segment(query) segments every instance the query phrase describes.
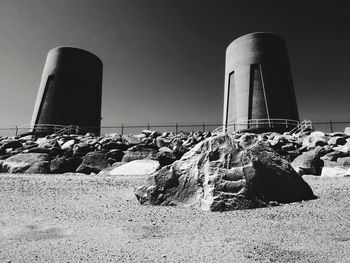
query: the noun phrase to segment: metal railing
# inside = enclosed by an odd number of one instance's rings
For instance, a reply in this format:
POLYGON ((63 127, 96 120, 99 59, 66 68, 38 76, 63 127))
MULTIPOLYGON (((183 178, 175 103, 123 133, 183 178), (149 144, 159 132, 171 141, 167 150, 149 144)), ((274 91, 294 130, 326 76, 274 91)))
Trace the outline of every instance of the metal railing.
MULTIPOLYGON (((171 132, 178 133, 182 131, 186 132, 197 131, 209 131, 214 132, 223 128, 221 120, 216 122, 207 122, 185 123, 180 123, 156 124, 152 123, 136 124, 135 125, 122 123, 118 125, 100 126, 101 134, 109 134, 113 133, 122 134, 137 134, 142 132, 142 130, 156 130, 162 132, 171 132)), ((329 120, 312 120, 312 125, 315 130, 330 132, 338 131, 343 132, 345 127, 350 126, 350 120, 343 120, 339 121, 329 120)), ((0 127, 0 136, 13 136, 25 133, 31 131, 33 127, 29 125, 22 126, 0 127)), ((253 120, 248 121, 250 122, 229 124, 229 128, 234 126, 238 128, 243 127, 248 124, 257 126, 260 125, 272 125, 271 118, 269 123, 268 120, 264 122, 253 120)), ((69 126, 47 124, 47 127, 53 128, 56 133, 69 126)), ((286 125, 286 120, 275 119, 279 125, 286 125)), ((97 127, 79 127, 79 129, 90 130, 97 127)), ((293 126, 296 121, 289 122, 287 119, 287 126, 289 125, 293 126)), ((46 125, 38 125, 38 127, 42 127, 46 125)), ((296 125, 290 128, 291 131, 296 125)))
POLYGON ((312 122, 309 120, 304 120, 304 121, 300 123, 300 124, 290 131, 293 134, 297 134, 302 132, 308 129, 313 129, 312 122))
POLYGON ((229 123, 227 125, 223 125, 212 131, 215 133, 217 133, 225 131, 229 131, 229 132, 242 130, 247 129, 255 129, 264 128, 266 127, 271 128, 279 126, 280 127, 284 127, 287 129, 292 129, 297 126, 299 125, 299 121, 295 120, 287 119, 281 119, 275 118, 277 119, 251 119, 244 121, 229 123))
POLYGON ((34 125, 26 124, 28 125, 16 126, 15 133, 16 136, 20 134, 29 133, 34 132, 34 131, 38 133, 47 131, 48 130, 53 133, 55 133, 67 127, 68 126, 63 125, 51 124, 38 124, 34 125))

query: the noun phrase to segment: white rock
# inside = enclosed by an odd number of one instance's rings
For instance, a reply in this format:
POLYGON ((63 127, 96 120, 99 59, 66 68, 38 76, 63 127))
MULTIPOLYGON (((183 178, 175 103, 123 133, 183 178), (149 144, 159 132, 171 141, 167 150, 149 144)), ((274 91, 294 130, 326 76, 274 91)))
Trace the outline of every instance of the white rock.
POLYGON ((350 168, 334 167, 323 167, 321 175, 323 177, 345 177, 350 176, 350 168))
POLYGON ((157 171, 160 167, 159 161, 144 159, 142 160, 135 160, 115 168, 108 173, 111 175, 148 175, 152 174, 157 171))
POLYGON ((73 139, 66 141, 63 145, 62 143, 61 149, 64 150, 73 148, 74 144, 75 144, 75 140, 73 139))

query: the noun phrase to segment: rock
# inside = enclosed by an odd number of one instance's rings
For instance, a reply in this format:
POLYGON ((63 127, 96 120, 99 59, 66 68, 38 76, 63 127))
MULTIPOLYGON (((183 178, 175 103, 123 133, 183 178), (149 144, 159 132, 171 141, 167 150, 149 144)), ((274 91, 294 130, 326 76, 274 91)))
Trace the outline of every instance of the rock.
POLYGON ((332 151, 334 152, 330 152, 321 157, 322 160, 335 161, 337 161, 338 158, 347 156, 347 154, 339 151, 332 151))
POLYGON ((75 171, 76 169, 79 165, 76 166, 75 169, 70 169, 71 166, 67 160, 67 157, 63 156, 64 157, 57 157, 51 160, 50 167, 50 169, 51 173, 58 174, 75 171))
POLYGON ((180 159, 185 153, 189 151, 189 148, 185 147, 181 145, 176 145, 178 146, 175 146, 173 150, 173 154, 175 155, 177 159, 180 159))
POLYGON ((322 169, 323 165, 324 167, 324 162, 320 158, 320 157, 322 153, 322 148, 316 148, 318 149, 311 150, 307 152, 305 152, 301 155, 295 158, 293 162, 291 163, 292 167, 296 170, 299 175, 309 174, 316 175, 321 175, 322 169))
POLYGON ((122 139, 124 143, 130 147, 137 145, 141 143, 140 139, 136 137, 133 135, 122 135, 122 139))
POLYGON ((114 162, 120 162, 122 159, 124 155, 124 152, 118 149, 113 149, 109 151, 106 155, 106 157, 107 159, 112 158, 116 161, 114 162))
POLYGON ((327 139, 326 141, 324 133, 316 132, 314 132, 304 138, 302 144, 302 146, 306 146, 309 149, 315 148, 317 146, 322 146, 327 144, 327 139))
POLYGON ((140 144, 132 147, 128 149, 122 159, 123 162, 129 162, 134 160, 149 159, 153 160, 157 160, 158 156, 158 152, 155 148, 140 144))
POLYGON ((350 155, 350 142, 347 142, 346 144, 339 146, 334 147, 333 150, 336 151, 341 152, 347 155, 350 155))
POLYGON ((73 148, 73 156, 76 156, 81 157, 92 151, 93 149, 89 144, 85 143, 80 143, 76 144, 73 148))
POLYGON ((39 147, 33 147, 29 149, 28 152, 29 153, 43 153, 50 154, 50 152, 51 152, 49 148, 39 147))
POLYGON ((39 148, 51 148, 53 147, 60 148, 60 146, 56 139, 52 138, 42 137, 43 138, 39 138, 34 142, 37 143, 39 148))
POLYGON ((335 137, 330 137, 329 141, 328 142, 329 145, 344 145, 346 143, 346 139, 343 137, 337 136, 333 136, 335 137))
POLYGON ((136 176, 149 175, 157 171, 160 167, 160 163, 158 161, 145 159, 143 160, 135 160, 127 163, 123 165, 117 167, 110 171, 109 174, 117 176, 122 175, 134 175, 136 176))
POLYGON ((322 170, 321 176, 324 177, 346 177, 350 176, 350 168, 336 167, 336 166, 334 167, 324 167, 322 170))
POLYGON ((142 133, 146 135, 148 138, 152 133, 152 131, 148 130, 143 130, 142 133))
POLYGON ((67 141, 61 145, 61 149, 64 150, 72 149, 75 144, 75 140, 73 139, 67 141))
POLYGON ((315 198, 310 187, 293 169, 289 164, 264 142, 256 141, 256 136, 250 135, 242 140, 238 139, 233 135, 223 133, 217 136, 206 139, 197 145, 180 159, 172 164, 162 168, 147 179, 146 184, 135 189, 135 194, 140 204, 165 205, 177 205, 198 207, 204 210, 219 211, 260 207, 267 206, 270 201, 275 201, 281 203, 292 202, 311 199, 315 198))
POLYGON ((0 161, 1 172, 10 173, 50 173, 50 159, 48 154, 42 153, 21 153, 10 157, 5 160, 0 161))
POLYGON ((82 162, 76 170, 76 172, 88 174, 93 173, 98 173, 102 170, 108 166, 108 162, 106 158, 106 154, 101 152, 90 152, 85 155, 82 162))
POLYGON ((159 136, 160 137, 157 137, 155 142, 156 142, 157 147, 161 148, 162 147, 169 147, 171 143, 171 140, 169 139, 163 138, 159 136))
POLYGON ((75 172, 82 162, 84 160, 80 157, 70 157, 64 156, 66 157, 65 161, 67 166, 67 172, 75 172))
POLYGON ((345 134, 350 135, 350 127, 345 127, 344 132, 345 134))
POLYGON ((350 167, 350 157, 341 157, 343 158, 338 158, 337 161, 337 163, 341 166, 348 168, 350 167))
POLYGON ((170 148, 166 147, 163 147, 159 149, 158 157, 158 161, 159 161, 161 166, 165 166, 171 164, 175 161, 177 160, 176 156, 174 155, 172 150, 170 148))
POLYGON ((128 150, 127 149, 127 148, 122 142, 116 141, 112 141, 110 142, 109 142, 102 144, 102 148, 107 151, 108 151, 116 149, 122 151, 128 150))
POLYGON ((13 149, 19 148, 23 146, 21 142, 19 140, 13 139, 5 139, 7 140, 2 140, 0 143, 1 146, 0 147, 1 149, 5 150, 10 148, 13 149))

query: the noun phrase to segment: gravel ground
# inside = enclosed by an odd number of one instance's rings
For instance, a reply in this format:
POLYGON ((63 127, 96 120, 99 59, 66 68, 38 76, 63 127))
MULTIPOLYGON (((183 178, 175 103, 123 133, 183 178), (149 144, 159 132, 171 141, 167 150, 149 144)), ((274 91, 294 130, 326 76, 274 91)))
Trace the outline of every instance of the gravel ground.
POLYGON ((133 186, 142 184, 146 177, 116 177, 69 174, 70 175, 20 175, 0 174, 0 262, 243 262, 350 262, 350 178, 324 178, 309 176, 304 177, 319 198, 315 200, 267 208, 216 213, 176 207, 148 207, 139 205, 133 193, 133 186))

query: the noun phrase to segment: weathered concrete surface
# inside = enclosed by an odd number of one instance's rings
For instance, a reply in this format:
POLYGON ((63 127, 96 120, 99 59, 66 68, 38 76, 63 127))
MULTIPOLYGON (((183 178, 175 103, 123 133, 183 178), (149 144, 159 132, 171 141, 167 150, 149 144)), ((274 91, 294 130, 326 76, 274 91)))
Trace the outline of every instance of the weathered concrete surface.
POLYGON ((101 112, 102 78, 102 61, 95 55, 87 51, 72 47, 58 47, 53 49, 48 53, 32 117, 31 125, 40 124, 71 125, 77 125, 97 134, 100 132, 101 112))
MULTIPOLYGON (((225 76, 224 103, 224 110, 223 123, 245 122, 250 119, 266 119, 271 118, 299 120, 298 111, 295 98, 286 45, 282 38, 271 33, 259 32, 242 36, 233 41, 227 48, 226 53, 225 76)), ((236 130, 250 128, 246 125, 241 125, 238 127, 230 127, 231 130, 235 128, 236 130)))

